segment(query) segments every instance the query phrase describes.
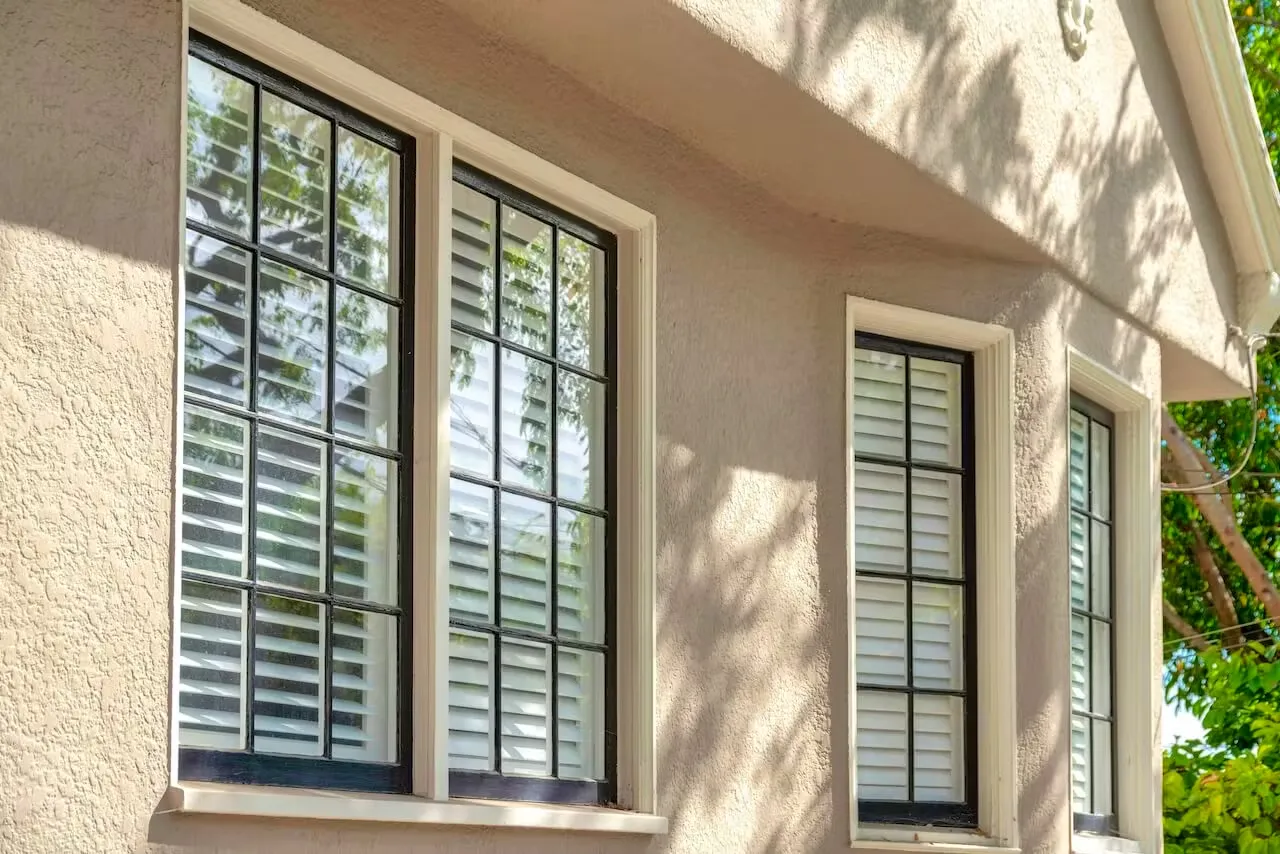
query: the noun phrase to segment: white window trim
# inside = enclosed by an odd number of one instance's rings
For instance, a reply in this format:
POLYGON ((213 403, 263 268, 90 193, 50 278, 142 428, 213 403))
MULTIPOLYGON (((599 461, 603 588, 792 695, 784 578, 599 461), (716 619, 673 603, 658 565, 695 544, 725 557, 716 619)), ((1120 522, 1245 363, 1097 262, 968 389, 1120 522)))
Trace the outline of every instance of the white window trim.
MULTIPOLYGON (((1162 711, 1159 518, 1160 502, 1157 458, 1159 444, 1158 403, 1103 366, 1069 346, 1067 356, 1069 388, 1113 412, 1115 417, 1114 438, 1116 459, 1111 462, 1114 482, 1115 590, 1115 732, 1113 738, 1116 773, 1115 809, 1119 827, 1118 838, 1072 833, 1072 850, 1080 854, 1099 852, 1159 852, 1162 840, 1160 716, 1162 711)), ((1069 733, 1070 707, 1064 710, 1064 732, 1069 733)))
MULTIPOLYGON (((656 816, 655 709, 655 365, 656 217, 411 92, 235 0, 184 0, 182 70, 185 92, 186 34, 192 27, 416 138, 416 280, 424 298, 415 301, 417 340, 435 345, 419 347, 415 378, 415 424, 436 426, 434 444, 425 429, 412 457, 415 507, 414 591, 414 646, 413 795, 393 796, 198 785, 177 780, 177 725, 171 727, 169 804, 177 811, 325 818, 666 833, 667 819, 656 816), (449 799, 447 757, 447 691, 435 689, 447 683, 448 579, 436 568, 447 565, 449 446, 449 326, 451 189, 453 156, 618 234, 617 342, 618 349, 617 544, 617 800, 625 810, 449 799)), ((173 573, 177 584, 181 536, 175 516, 173 573)), ((177 665, 172 668, 171 720, 177 721, 177 665)), ((183 336, 179 327, 176 381, 181 382, 183 336)), ((176 270, 175 297, 182 302, 182 271, 176 270)), ((177 455, 181 458, 181 412, 176 417, 177 455)), ((185 186, 179 186, 179 212, 185 211, 185 186)), ((175 477, 175 495, 181 495, 180 466, 175 477)), ((175 630, 172 655, 177 661, 178 639, 175 630)), ((177 625, 176 596, 171 625, 177 625)))
POLYGON ((851 848, 947 852, 1015 852, 1020 846, 1017 820, 1015 587, 1013 473, 1013 333, 1005 328, 849 296, 846 305, 846 561, 848 629, 848 732, 850 840, 851 848), (859 824, 856 776, 856 607, 853 553, 854 532, 853 361, 855 332, 866 332, 974 353, 976 477, 976 578, 981 613, 977 623, 977 652, 981 666, 977 694, 978 719, 979 831, 920 828, 859 824))

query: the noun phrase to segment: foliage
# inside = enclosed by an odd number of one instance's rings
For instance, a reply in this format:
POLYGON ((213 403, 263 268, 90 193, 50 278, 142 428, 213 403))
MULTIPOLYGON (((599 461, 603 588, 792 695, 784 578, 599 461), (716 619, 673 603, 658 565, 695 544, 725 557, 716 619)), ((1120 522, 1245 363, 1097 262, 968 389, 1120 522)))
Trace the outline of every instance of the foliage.
POLYGON ((1276 646, 1253 642, 1229 654, 1215 646, 1199 656, 1180 656, 1174 663, 1168 693, 1198 715, 1205 725, 1205 739, 1176 745, 1165 754, 1163 788, 1166 853, 1177 854, 1280 854, 1280 709, 1280 654, 1276 646))

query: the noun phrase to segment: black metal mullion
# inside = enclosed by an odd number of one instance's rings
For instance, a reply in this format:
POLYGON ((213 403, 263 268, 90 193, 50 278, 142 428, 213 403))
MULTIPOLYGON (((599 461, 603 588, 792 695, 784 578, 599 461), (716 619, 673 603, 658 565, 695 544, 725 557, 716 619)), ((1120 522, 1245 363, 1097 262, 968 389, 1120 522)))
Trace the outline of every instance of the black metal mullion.
MULTIPOLYGON (((366 454, 397 463, 402 463, 404 456, 401 452, 356 440, 339 436, 329 436, 324 431, 264 413, 247 410, 237 405, 187 392, 183 395, 186 403, 250 422, 257 423, 296 435, 322 442, 330 442, 338 447, 366 454)), ((251 359, 256 360, 256 354, 251 354, 251 359)))
MULTIPOLYGON (((333 616, 333 571, 335 511, 336 450, 330 440, 325 447, 325 504, 324 591, 328 597, 323 605, 325 630, 323 670, 320 684, 322 756, 327 759, 332 758, 333 616)), ((336 387, 338 293, 336 279, 337 260, 338 122, 330 116, 330 141, 329 154, 327 262, 331 272, 326 276, 328 293, 325 413, 324 423, 329 437, 336 433, 337 392, 336 387)))
POLYGON ((245 630, 242 641, 245 645, 245 684, 243 693, 245 706, 245 750, 250 752, 254 750, 255 732, 254 700, 256 671, 256 607, 257 563, 256 548, 257 524, 257 497, 256 474, 258 442, 258 424, 249 424, 249 434, 246 496, 247 580, 248 584, 244 589, 246 605, 245 630))
POLYGON ((563 638, 526 629, 495 625, 453 616, 450 621, 452 626, 474 632, 495 635, 501 635, 505 638, 539 644, 551 644, 589 652, 605 652, 608 648, 607 644, 572 638, 563 638))
POLYGON ((888 466, 898 466, 909 465, 913 468, 936 473, 959 475, 963 476, 967 474, 966 467, 928 461, 908 460, 887 455, 865 452, 858 452, 855 456, 855 461, 888 466))
POLYGON ((497 337, 493 344, 494 360, 493 395, 494 438, 493 443, 493 500, 494 504, 493 547, 493 675, 492 680, 493 714, 493 766, 496 773, 502 774, 502 663, 503 641, 500 629, 502 618, 502 490, 501 481, 503 444, 502 429, 502 397, 503 345, 501 341, 505 285, 503 281, 503 203, 495 200, 494 279, 494 330, 497 337))
POLYGON ((323 604, 331 602, 338 607, 350 610, 360 610, 393 617, 400 617, 406 614, 403 608, 350 597, 314 592, 293 588, 262 586, 256 581, 219 575, 198 570, 184 570, 184 577, 194 581, 233 589, 248 590, 257 589, 264 593, 316 604, 323 604))
POLYGON ((606 385, 609 381, 608 377, 560 359, 547 353, 538 351, 522 344, 455 320, 450 323, 451 330, 472 337, 495 344, 544 364, 556 367, 582 378, 606 385))
MULTIPOLYGON (((558 473, 558 401, 559 394, 558 273, 559 228, 552 223, 551 244, 551 264, 549 332, 550 352, 553 357, 549 395, 550 400, 547 447, 549 470, 549 490, 553 496, 559 492, 558 473)), ((555 641, 558 634, 558 551, 559 509, 553 501, 550 508, 551 513, 549 582, 550 586, 549 604, 550 608, 549 629, 552 640, 548 649, 550 659, 550 706, 551 776, 559 777, 559 650, 555 641)))
POLYGON ((962 513, 964 601, 963 642, 964 671, 963 678, 964 697, 963 701, 965 752, 965 803, 975 811, 979 800, 978 747, 979 736, 977 704, 973 699, 981 665, 977 649, 977 621, 978 599, 977 581, 974 575, 977 564, 976 505, 976 479, 971 473, 976 469, 976 446, 974 409, 976 396, 973 355, 969 352, 961 363, 961 460, 963 468, 970 473, 962 476, 962 513))
POLYGON ((911 355, 904 355, 904 448, 903 453, 905 476, 904 502, 905 510, 905 535, 904 566, 906 579, 905 596, 906 683, 909 690, 906 695, 907 705, 907 758, 906 762, 908 801, 915 802, 915 747, 914 656, 913 595, 914 591, 913 564, 913 491, 912 444, 911 355))
POLYGON ((557 507, 601 519, 607 519, 611 514, 605 509, 593 507, 545 493, 530 488, 485 477, 461 470, 451 470, 451 477, 479 486, 491 489, 500 489, 503 493, 524 497, 544 503, 553 504, 557 507))

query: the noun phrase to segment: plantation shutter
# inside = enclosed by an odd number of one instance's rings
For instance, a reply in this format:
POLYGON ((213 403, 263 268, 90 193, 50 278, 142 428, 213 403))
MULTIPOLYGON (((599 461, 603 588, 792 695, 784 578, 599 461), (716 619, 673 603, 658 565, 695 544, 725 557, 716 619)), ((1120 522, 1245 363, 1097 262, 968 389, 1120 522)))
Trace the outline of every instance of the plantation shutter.
MULTIPOLYGON (((546 461, 552 451, 547 438, 558 428, 551 407, 551 383, 557 381, 545 363, 503 348, 499 357, 494 343, 456 329, 460 326, 493 332, 496 295, 494 266, 497 207, 492 199, 456 181, 453 186, 452 242, 451 465, 452 470, 491 480, 495 475, 539 491, 584 495, 587 471, 603 449, 599 441, 588 447, 558 432, 558 483, 550 485, 548 462, 531 471, 528 461, 546 461), (495 400, 500 406, 499 428, 493 424, 495 400)), ((500 730, 503 774, 593 778, 603 772, 602 739, 604 672, 587 656, 562 647, 556 654, 546 647, 454 626, 449 637, 449 764, 455 770, 496 771, 495 731, 500 730), (552 767, 551 733, 558 733, 558 769, 552 767), (553 687, 550 655, 557 654, 558 679, 553 687), (557 725, 552 720, 552 691, 557 692, 557 725), (501 709, 493 708, 494 693, 501 694, 501 709), (499 693, 493 684, 496 670, 501 680, 499 693)), ((587 579, 603 567, 603 529, 587 516, 560 509, 558 531, 552 532, 550 504, 471 482, 454 476, 450 482, 449 557, 450 614, 456 620, 490 624, 494 619, 494 590, 501 590, 502 626, 549 633, 550 583, 558 584, 558 635, 585 638, 584 616, 604 607, 587 579), (557 567, 551 567, 551 536, 558 537, 557 567), (494 585, 494 566, 501 563, 501 579, 494 585)), ((537 242, 536 220, 508 216, 503 219, 502 248, 508 288, 529 287, 548 268, 547 247, 537 242)), ((504 297, 504 336, 534 348, 547 335, 549 316, 504 297)))
POLYGON ((961 468, 961 368, 953 363, 860 347, 854 353, 854 518, 856 662, 858 684, 857 771, 859 799, 877 801, 959 802, 965 798, 963 697, 917 691, 957 692, 964 689, 963 502, 961 468), (907 766, 913 765, 914 791, 908 779, 907 766))

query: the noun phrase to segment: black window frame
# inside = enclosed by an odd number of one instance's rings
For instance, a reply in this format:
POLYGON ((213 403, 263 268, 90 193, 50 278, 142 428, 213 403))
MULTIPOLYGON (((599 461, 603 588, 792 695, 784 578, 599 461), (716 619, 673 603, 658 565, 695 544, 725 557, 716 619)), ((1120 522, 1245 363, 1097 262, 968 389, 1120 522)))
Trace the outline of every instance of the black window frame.
MULTIPOLYGON (((412 776, 412 505, 411 483, 414 343, 413 338, 415 137, 381 122, 193 29, 189 31, 188 57, 197 58, 252 84, 255 106, 251 130, 251 229, 249 238, 184 216, 182 227, 242 249, 249 255, 251 287, 245 299, 252 303, 245 344, 249 360, 247 406, 239 406, 179 389, 182 405, 191 404, 245 420, 249 430, 248 523, 248 574, 243 580, 180 570, 179 577, 245 591, 247 609, 242 643, 253 651, 256 530, 256 483, 253 463, 259 425, 281 429, 295 435, 325 442, 331 450, 344 447, 398 464, 397 603, 394 607, 333 594, 333 559, 326 559, 327 582, 323 593, 264 587, 263 592, 320 604, 325 610, 325 673, 332 671, 334 606, 393 616, 398 622, 396 681, 396 762, 367 762, 332 758, 332 714, 325 714, 322 756, 310 757, 254 752, 254 656, 249 654, 242 701, 245 726, 245 749, 227 750, 178 746, 178 776, 180 780, 395 793, 411 792, 412 776), (316 430, 257 410, 256 392, 258 364, 258 271, 261 259, 275 260, 324 280, 328 288, 328 357, 326 368, 326 425, 316 430), (328 254, 323 268, 260 242, 261 106, 264 91, 286 99, 330 120, 334 136, 329 155, 328 254), (334 393, 336 314, 332 307, 338 286, 397 309, 399 342, 397 447, 384 448, 345 436, 336 430, 334 393), (399 159, 399 194, 398 289, 392 296, 341 276, 337 270, 337 134, 339 127, 396 152, 399 159)), ((334 476, 328 476, 324 540, 331 555, 334 535, 334 476)), ((321 678, 320 703, 331 708, 332 679, 321 678)))
POLYGON ((893 801, 857 798, 859 823, 970 828, 978 826, 978 716, 977 687, 980 676, 977 650, 976 461, 974 403, 974 361, 972 352, 930 345, 858 331, 853 338, 856 348, 904 356, 904 429, 902 458, 854 451, 854 462, 901 468, 905 473, 906 563, 903 573, 858 570, 855 565, 854 578, 871 577, 906 582, 906 685, 900 686, 855 682, 855 690, 907 696, 907 781, 909 797, 914 794, 914 695, 962 697, 965 715, 964 754, 965 796, 963 802, 893 801), (960 690, 919 689, 912 684, 913 654, 912 585, 916 580, 962 587, 965 613, 963 623, 964 688, 960 690), (911 521, 911 474, 914 469, 960 475, 962 483, 962 572, 959 580, 933 575, 916 575, 912 572, 911 521), (910 364, 915 357, 960 365, 961 461, 960 467, 911 459, 911 397, 910 364))
POLYGON ((494 579, 501 579, 500 510, 503 493, 521 496, 551 504, 552 516, 549 559, 553 576, 549 606, 552 621, 549 632, 543 633, 501 626, 501 597, 497 580, 494 584, 494 614, 491 623, 450 617, 448 627, 486 634, 493 639, 491 700, 494 771, 447 769, 450 796, 565 804, 615 804, 617 787, 617 534, 617 455, 618 427, 617 354, 618 350, 617 297, 618 246, 616 234, 592 224, 460 160, 453 161, 453 180, 495 201, 495 221, 500 224, 506 207, 552 225, 551 279, 552 289, 548 352, 544 353, 505 338, 503 324, 501 225, 494 239, 494 310, 492 331, 471 326, 450 316, 450 331, 482 340, 494 346, 494 429, 501 442, 501 366, 503 350, 542 362, 551 368, 549 413, 553 426, 548 456, 550 492, 543 493, 502 480, 500 453, 495 452, 492 478, 451 469, 448 477, 493 490, 494 579), (506 637, 550 645, 551 687, 551 769, 558 770, 559 739, 558 686, 559 651, 561 647, 603 653, 605 676, 603 751, 605 779, 591 780, 502 774, 501 640, 506 637), (555 440, 559 370, 604 384, 605 394, 605 505, 600 509, 559 497, 555 440), (605 520, 604 570, 605 628, 603 644, 557 636, 558 521, 555 514, 560 507, 605 520), (605 259, 605 339, 603 375, 562 359, 559 354, 558 293, 558 233, 567 233, 602 251, 605 259))
MULTIPOLYGON (((1111 755, 1108 762, 1111 790, 1111 813, 1072 813, 1074 832, 1111 836, 1118 835, 1119 831, 1116 803, 1118 794, 1117 742, 1116 621, 1116 534, 1115 530, 1116 484, 1115 454, 1116 444, 1114 413, 1090 399, 1073 391, 1070 396, 1069 410, 1083 415, 1086 420, 1084 460, 1088 488, 1085 497, 1086 506, 1077 508, 1072 502, 1068 491, 1068 514, 1079 513, 1085 517, 1085 555, 1090 564, 1086 581, 1092 599, 1092 531, 1094 523, 1105 525, 1108 531, 1108 593, 1111 615, 1100 615, 1088 608, 1079 608, 1071 602, 1071 615, 1084 617, 1089 628, 1089 643, 1092 650, 1092 626, 1096 621, 1108 625, 1110 642, 1108 674, 1110 711, 1108 715, 1078 711, 1072 706, 1069 711, 1072 718, 1080 717, 1089 721, 1090 762, 1093 757, 1093 721, 1105 721, 1111 728, 1111 755), (1103 519, 1093 513, 1094 484, 1091 458, 1093 443, 1093 427, 1095 423, 1108 429, 1108 496, 1109 518, 1103 519)), ((1091 803, 1096 780, 1091 768, 1089 781, 1091 803)), ((1089 661, 1089 676, 1091 683, 1096 677, 1089 661)), ((1074 787, 1074 780, 1069 779, 1069 792, 1074 787)), ((1068 425, 1068 440, 1070 444, 1070 429, 1068 425)), ((1069 761, 1069 776, 1073 773, 1069 761)))

